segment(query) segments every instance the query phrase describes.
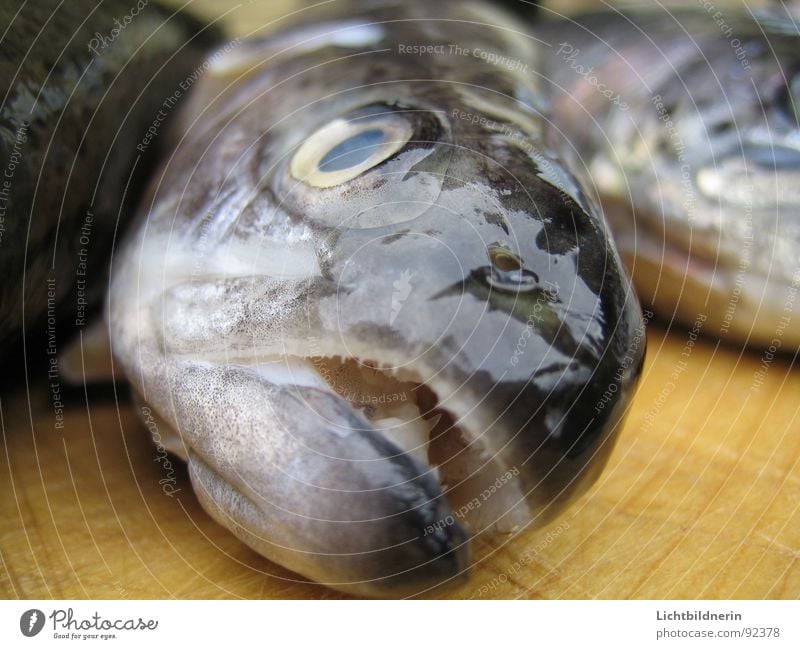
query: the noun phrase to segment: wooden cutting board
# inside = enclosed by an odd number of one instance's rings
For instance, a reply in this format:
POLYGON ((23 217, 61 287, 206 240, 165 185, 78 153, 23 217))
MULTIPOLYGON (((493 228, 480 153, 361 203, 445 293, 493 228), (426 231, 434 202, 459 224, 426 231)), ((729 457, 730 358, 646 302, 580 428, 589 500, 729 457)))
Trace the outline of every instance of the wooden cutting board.
MULTIPOLYGON (((470 583, 444 596, 462 598, 797 598, 800 594, 800 374, 785 357, 772 361, 762 377, 760 353, 743 353, 700 339, 685 357, 686 331, 651 325, 643 380, 609 465, 595 488, 549 528, 479 544, 470 583)), ((167 497, 158 482, 171 476, 137 419, 125 389, 107 389, 67 394, 63 429, 56 429, 48 385, 38 382, 28 394, 23 389, 2 396, 3 447, 0 462, 0 596, 34 598, 332 598, 336 592, 306 582, 255 554, 216 524, 199 507, 182 467, 173 459, 177 493, 167 497)))

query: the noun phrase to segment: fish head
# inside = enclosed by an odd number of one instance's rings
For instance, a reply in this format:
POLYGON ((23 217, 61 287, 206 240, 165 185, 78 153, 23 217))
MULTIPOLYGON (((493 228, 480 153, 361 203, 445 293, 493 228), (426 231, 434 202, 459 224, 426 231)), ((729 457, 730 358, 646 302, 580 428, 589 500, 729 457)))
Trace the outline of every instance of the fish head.
MULTIPOLYGON (((605 462, 640 370, 644 346, 640 312, 603 222, 554 153, 540 142, 544 118, 509 94, 477 90, 433 78, 423 62, 409 63, 379 52, 358 66, 337 50, 319 67, 299 56, 264 72, 258 63, 226 62, 195 95, 182 142, 159 180, 147 233, 157 244, 135 243, 130 250, 156 250, 163 262, 148 260, 148 272, 159 278, 186 276, 187 258, 196 270, 191 285, 163 287, 156 301, 159 342, 181 369, 146 391, 187 444, 191 471, 204 506, 252 547, 303 574, 360 595, 412 594, 455 579, 466 571, 468 538, 486 532, 510 532, 547 523, 592 482, 605 462), (172 404, 210 393, 223 396, 197 398, 177 412, 172 404), (176 380, 187 382, 182 390, 168 388, 176 380)), ((159 371, 150 366, 128 374, 153 376, 159 371)), ((132 343, 127 356, 137 362, 143 356, 132 343)))
MULTIPOLYGON (((800 208, 800 119, 800 34, 794 26, 768 21, 760 23, 755 21, 742 26, 740 53, 728 43, 717 40, 704 47, 710 60, 695 64, 683 73, 688 85, 682 104, 693 103, 678 109, 679 135, 688 144, 684 156, 690 165, 703 212, 723 211, 724 226, 736 229, 739 224, 748 223, 755 228, 780 226, 779 218, 794 219, 800 208)), ((712 218, 697 214, 699 220, 712 218)))
MULTIPOLYGON (((602 200, 619 248, 632 272, 642 300, 690 325, 701 315, 710 334, 767 346, 775 337, 787 301, 800 284, 798 249, 800 233, 800 123, 797 108, 800 97, 800 37, 794 24, 754 13, 728 11, 721 27, 708 12, 686 9, 667 15, 660 11, 629 12, 615 24, 631 31, 613 55, 599 45, 581 45, 585 53, 600 52, 597 60, 579 59, 584 66, 595 65, 596 74, 605 84, 619 90, 626 103, 621 109, 584 83, 581 87, 589 99, 569 111, 570 123, 563 125, 586 157, 588 174, 602 200), (598 129, 583 127, 592 110, 598 115, 598 129)), ((784 343, 793 346, 800 344, 799 334, 789 331, 784 343)), ((617 38, 607 14, 604 37, 617 38)))

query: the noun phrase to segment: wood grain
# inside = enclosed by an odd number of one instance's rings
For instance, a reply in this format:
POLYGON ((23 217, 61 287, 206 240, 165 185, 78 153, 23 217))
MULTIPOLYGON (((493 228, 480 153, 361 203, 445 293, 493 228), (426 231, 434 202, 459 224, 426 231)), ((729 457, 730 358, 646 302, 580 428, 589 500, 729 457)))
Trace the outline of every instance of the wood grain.
MULTIPOLYGON (((800 596, 800 466, 800 374, 787 357, 773 360, 761 380, 757 378, 763 356, 700 340, 685 357, 686 331, 651 325, 644 378, 609 464, 596 487, 549 528, 478 543, 472 577, 466 585, 443 596, 458 598, 795 598, 800 596)), ((40 378, 29 387, 0 393, 3 441, 0 462, 0 596, 30 598, 339 598, 338 593, 306 582, 255 554, 205 515, 194 498, 183 466, 172 467, 179 491, 169 498, 158 483, 171 477, 140 423, 124 388, 70 393, 63 428, 57 428, 48 385, 40 378)), ((297 8, 294 0, 243 3, 199 0, 191 8, 213 19, 237 5, 223 20, 235 34, 268 26, 269 17, 297 8)))
MULTIPOLYGON (((596 487, 550 528, 479 543, 471 581, 444 596, 459 598, 794 598, 800 596, 800 465, 800 374, 787 357, 770 363, 760 385, 753 378, 763 362, 760 353, 737 351, 702 339, 683 357, 687 332, 651 326, 643 381, 608 467, 596 487)), ((306 582, 255 554, 204 515, 193 495, 183 468, 175 460, 176 495, 167 497, 158 482, 168 476, 122 387, 118 392, 119 406, 110 390, 72 393, 67 401, 64 429, 56 429, 48 385, 42 384, 3 396, 3 456, 0 462, 0 513, 2 517, 0 595, 8 598, 332 598, 336 592, 306 582)))

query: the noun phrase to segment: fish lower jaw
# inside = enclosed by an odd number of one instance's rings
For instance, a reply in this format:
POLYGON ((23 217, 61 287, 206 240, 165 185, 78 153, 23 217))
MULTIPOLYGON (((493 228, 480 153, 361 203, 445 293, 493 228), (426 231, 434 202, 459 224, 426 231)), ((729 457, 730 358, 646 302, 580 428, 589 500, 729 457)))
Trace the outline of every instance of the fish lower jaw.
POLYGON ((383 363, 374 360, 340 356, 321 356, 303 357, 288 355, 257 364, 256 369, 261 376, 273 383, 313 387, 337 394, 374 430, 397 449, 397 453, 411 456, 435 476, 453 513, 453 519, 472 535, 514 532, 529 523, 532 516, 520 481, 508 479, 511 467, 502 455, 489 448, 492 432, 482 425, 475 403, 465 395, 465 391, 452 388, 445 379, 424 376, 415 369, 383 363), (502 489, 495 487, 501 477, 502 489))

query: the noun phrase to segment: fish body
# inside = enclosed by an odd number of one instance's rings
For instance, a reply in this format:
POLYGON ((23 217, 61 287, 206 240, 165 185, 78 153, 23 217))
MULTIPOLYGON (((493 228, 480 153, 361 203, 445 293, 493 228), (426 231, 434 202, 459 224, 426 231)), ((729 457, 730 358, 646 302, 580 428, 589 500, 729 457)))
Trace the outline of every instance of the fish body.
POLYGON ((34 3, 7 3, 0 8, 2 101, 0 108, 0 267, 6 280, 0 286, 0 351, 6 351, 24 330, 47 331, 48 354, 54 335, 62 342, 75 327, 81 328, 104 296, 109 249, 117 229, 124 225, 152 159, 145 155, 157 149, 157 136, 142 143, 154 121, 165 127, 169 111, 165 105, 220 33, 183 13, 166 10, 154 2, 140 4, 111 0, 87 8, 79 4, 45 0, 34 3))
POLYGON ((639 375, 644 349, 641 313, 604 223, 560 158, 538 101, 543 96, 536 77, 490 56, 537 63, 538 46, 517 32, 514 20, 487 4, 416 1, 336 4, 339 15, 303 13, 301 25, 277 24, 273 37, 240 43, 206 71, 182 115, 179 143, 151 184, 136 225, 115 256, 107 308, 113 353, 170 448, 187 460, 194 489, 209 514, 257 551, 308 578, 360 596, 408 596, 457 582, 469 572, 469 539, 483 533, 511 532, 545 524, 588 488, 604 464, 639 375), (470 43, 468 56, 450 46, 470 43))
POLYGON ((539 32, 548 45, 542 49, 553 121, 570 142, 569 165, 602 201, 618 246, 633 275, 639 297, 664 317, 690 324, 702 321, 705 334, 739 344, 795 350, 800 346, 796 293, 800 285, 800 42, 796 23, 774 11, 761 13, 732 10, 708 11, 701 6, 687 9, 637 9, 588 13, 540 23, 539 32))

